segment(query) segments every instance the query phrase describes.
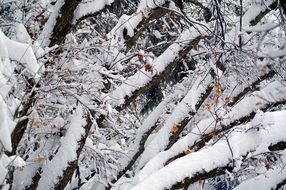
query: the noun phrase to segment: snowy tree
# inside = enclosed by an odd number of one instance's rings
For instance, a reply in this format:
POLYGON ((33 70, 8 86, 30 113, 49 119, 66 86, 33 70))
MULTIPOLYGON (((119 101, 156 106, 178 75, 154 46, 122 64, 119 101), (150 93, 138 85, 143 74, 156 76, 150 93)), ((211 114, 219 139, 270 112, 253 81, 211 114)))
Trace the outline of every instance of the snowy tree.
POLYGON ((0 6, 0 189, 7 189, 132 189, 137 190, 155 189, 285 189, 286 163, 286 129, 284 125, 286 93, 285 78, 286 39, 285 34, 286 4, 283 0, 183 0, 56 0, 17 1, 3 0, 0 6))

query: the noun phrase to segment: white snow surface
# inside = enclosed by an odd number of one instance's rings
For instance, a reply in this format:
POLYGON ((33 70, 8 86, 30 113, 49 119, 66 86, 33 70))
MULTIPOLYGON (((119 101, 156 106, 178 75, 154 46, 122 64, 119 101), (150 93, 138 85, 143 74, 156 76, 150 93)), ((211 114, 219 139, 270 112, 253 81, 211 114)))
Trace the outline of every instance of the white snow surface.
POLYGON ((57 153, 56 154, 53 159, 43 166, 43 170, 42 177, 39 182, 38 188, 41 189, 53 189, 55 185, 59 180, 62 176, 59 176, 59 174, 62 175, 64 170, 69 166, 69 163, 77 159, 77 155, 76 153, 78 146, 78 142, 84 134, 85 132, 84 126, 85 126, 86 122, 83 117, 82 119, 83 114, 83 110, 82 106, 78 106, 76 109, 75 113, 71 116, 71 122, 66 134, 64 138, 61 139, 61 145, 57 153))
POLYGON ((165 0, 141 0, 138 5, 137 9, 135 13, 131 15, 122 15, 119 20, 117 25, 111 30, 109 34, 108 33, 109 38, 113 38, 116 37, 116 40, 111 40, 114 41, 118 41, 119 37, 123 37, 119 33, 123 34, 122 33, 122 32, 124 28, 127 29, 127 33, 129 36, 133 36, 134 34, 134 30, 142 20, 148 13, 150 10, 156 7, 163 5, 165 2, 165 0))
POLYGON ((205 86, 203 85, 198 85, 204 82, 203 81, 207 83, 211 83, 212 79, 209 72, 208 72, 200 76, 198 76, 192 87, 185 97, 175 108, 172 113, 166 120, 164 123, 163 127, 156 133, 154 138, 149 144, 146 148, 142 155, 137 168, 141 168, 143 166, 159 152, 164 150, 169 142, 169 138, 172 133, 172 126, 174 125, 178 125, 184 118, 188 117, 190 112, 195 112, 197 111, 195 107, 199 98, 204 91, 205 93, 205 86))
POLYGON ((21 63, 33 74, 36 74, 39 68, 36 58, 31 47, 27 44, 22 43, 11 40, 0 30, 0 109, 0 121, 1 119, 0 128, 0 142, 6 150, 10 151, 12 150, 11 143, 10 134, 14 128, 15 124, 13 120, 13 114, 15 110, 19 104, 18 100, 14 98, 7 98, 9 92, 12 87, 12 85, 8 79, 12 80, 13 73, 15 66, 10 60, 12 59, 21 63))
POLYGON ((32 74, 36 75, 36 74, 39 70, 40 67, 37 61, 31 46, 28 44, 26 44, 18 42, 11 40, 7 37, 5 35, 1 30, 0 32, 0 45, 2 46, 0 52, 0 56, 3 58, 8 58, 4 56, 7 55, 10 59, 15 60, 23 64, 32 74), (2 53, 2 57, 1 55, 2 53))
POLYGON ((185 31, 184 31, 177 41, 167 48, 159 57, 155 59, 151 65, 152 65, 154 71, 153 73, 146 71, 145 72, 145 67, 141 69, 133 75, 124 81, 124 83, 119 86, 113 91, 109 94, 109 96, 112 100, 111 106, 118 106, 124 103, 125 98, 131 96, 134 91, 147 84, 151 81, 153 77, 163 72, 168 65, 177 58, 178 54, 178 52, 184 48, 184 45, 188 45, 188 43, 196 38, 201 35, 205 33, 203 29, 199 30, 199 31, 193 28, 190 29, 185 31))
MULTIPOLYGON (((251 24, 250 22, 257 17, 260 13, 261 12, 267 10, 270 5, 275 1, 273 0, 265 0, 262 4, 259 0, 259 2, 253 2, 244 14, 242 18, 242 31, 241 33, 243 41, 247 41, 246 39, 250 35, 243 31, 257 31, 265 29, 267 29, 262 26, 261 27, 257 26, 251 26, 251 24)), ((240 31, 240 25, 238 22, 233 28, 233 29, 226 34, 226 37, 225 42, 229 42, 231 43, 235 42, 237 45, 239 38, 238 38, 240 31)))
MULTIPOLYGON (((215 118, 211 117, 201 121, 195 126, 193 128, 191 133, 189 133, 184 137, 180 139, 168 150, 160 152, 145 165, 136 176, 137 180, 146 178, 160 169, 163 168, 165 163, 171 158, 183 152, 186 150, 201 138, 202 131, 205 134, 210 132, 214 129, 215 125, 215 118)), ((256 110, 262 109, 266 104, 275 102, 276 101, 281 101, 286 100, 286 87, 279 82, 272 82, 260 91, 256 91, 252 94, 249 95, 232 108, 232 110, 224 116, 224 120, 221 120, 222 124, 226 125, 238 119, 243 117, 256 110)), ((257 114, 256 117, 252 122, 252 125, 257 125, 257 114)), ((145 158, 149 157, 148 153, 145 158)), ((156 148, 155 142, 153 146, 156 148)))
MULTIPOLYGON (((278 184, 285 180, 286 172, 286 167, 281 166, 277 165, 278 166, 275 166, 264 173, 248 180, 243 182, 233 189, 236 190, 243 190, 254 189, 265 190, 274 189, 276 186, 278 184)), ((283 151, 281 159, 284 160, 286 159, 286 152, 284 151, 283 151)))
POLYGON ((101 10, 107 5, 109 5, 115 1, 113 0, 94 0, 92 1, 84 2, 80 3, 76 10, 74 14, 74 22, 84 16, 95 13, 101 10))
POLYGON ((286 140, 286 129, 284 126, 284 119, 286 116, 286 110, 273 112, 266 112, 261 124, 265 130, 249 129, 252 127, 251 123, 240 127, 246 132, 240 131, 235 131, 231 133, 228 139, 232 150, 234 154, 233 158, 228 146, 227 140, 222 139, 214 145, 193 153, 187 155, 172 162, 168 165, 144 179, 137 179, 134 181, 140 183, 131 189, 136 190, 158 190, 171 187, 174 184, 181 181, 187 177, 191 177, 203 170, 207 172, 219 167, 223 167, 229 164, 232 159, 240 158, 240 156, 245 155, 246 153, 257 149, 267 151, 267 146, 286 140))

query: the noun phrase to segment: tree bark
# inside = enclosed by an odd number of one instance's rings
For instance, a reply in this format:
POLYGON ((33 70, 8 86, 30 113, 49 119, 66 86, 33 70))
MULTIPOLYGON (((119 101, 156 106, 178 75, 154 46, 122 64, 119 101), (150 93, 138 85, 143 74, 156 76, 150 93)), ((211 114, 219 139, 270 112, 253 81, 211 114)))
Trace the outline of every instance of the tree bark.
POLYGON ((56 24, 53 30, 51 37, 49 47, 53 46, 57 44, 61 44, 64 40, 67 34, 69 33, 72 26, 72 22, 74 14, 74 12, 76 8, 81 1, 82 0, 66 0, 64 4, 61 8, 60 13, 61 16, 57 18, 56 24))

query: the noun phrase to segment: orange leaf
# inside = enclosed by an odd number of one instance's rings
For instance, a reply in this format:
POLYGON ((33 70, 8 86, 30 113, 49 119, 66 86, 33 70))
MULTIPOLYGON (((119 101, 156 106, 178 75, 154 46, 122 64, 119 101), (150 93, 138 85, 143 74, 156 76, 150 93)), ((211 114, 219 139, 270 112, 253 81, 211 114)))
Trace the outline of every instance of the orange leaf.
POLYGON ((221 86, 219 84, 215 84, 214 89, 214 91, 217 96, 221 96, 221 86))
POLYGON ((216 98, 215 99, 215 104, 219 104, 220 101, 218 97, 216 98))
POLYGON ((209 110, 211 109, 212 105, 207 103, 206 104, 205 103, 203 107, 209 110))
POLYGON ((175 134, 178 130, 178 127, 175 125, 172 126, 172 130, 175 134))

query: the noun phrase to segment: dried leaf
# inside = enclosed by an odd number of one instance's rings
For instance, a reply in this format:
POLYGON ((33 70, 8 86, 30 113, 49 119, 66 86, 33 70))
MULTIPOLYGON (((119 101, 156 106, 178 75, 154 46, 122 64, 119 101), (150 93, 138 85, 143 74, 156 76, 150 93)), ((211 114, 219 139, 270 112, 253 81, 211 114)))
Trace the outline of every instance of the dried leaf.
POLYGON ((146 64, 145 67, 145 71, 148 72, 149 72, 153 73, 153 68, 151 64, 146 64))
POLYGON ((33 118, 32 125, 33 128, 38 128, 40 126, 41 122, 41 121, 34 119, 33 118))
POLYGON ((139 61, 144 62, 144 54, 139 53, 138 56, 139 61))
POLYGON ((175 11, 172 11, 170 14, 170 16, 172 19, 176 19, 176 15, 175 11))
POLYGON ((178 127, 175 125, 172 126, 172 131, 175 133, 179 132, 178 131, 178 127))
POLYGON ((70 76, 74 75, 73 74, 73 71, 69 68, 68 67, 67 71, 70 76))
POLYGON ((184 153, 187 155, 192 153, 192 150, 188 148, 184 150, 184 153))
POLYGON ((265 159, 264 161, 264 165, 267 170, 271 169, 270 168, 270 164, 268 160, 269 159, 265 159))
POLYGON ((216 103, 214 104, 219 104, 220 101, 218 96, 217 98, 215 98, 214 102, 216 103))
POLYGON ((214 91, 217 96, 221 96, 221 86, 219 84, 215 84, 214 89, 214 91))
POLYGON ((53 58, 52 56, 47 59, 47 64, 50 64, 54 62, 54 56, 53 58))
POLYGON ((212 105, 207 103, 203 105, 204 108, 210 110, 212 107, 212 105))
POLYGON ((166 27, 164 25, 160 25, 158 30, 161 34, 162 33, 166 31, 166 27))
POLYGON ((233 101, 232 98, 227 96, 228 97, 225 97, 224 101, 226 102, 224 103, 228 103, 227 104, 232 102, 233 101))
POLYGON ((145 16, 144 12, 142 10, 141 13, 142 18, 146 17, 145 16))
POLYGON ((46 158, 40 155, 38 155, 36 159, 36 162, 40 163, 44 161, 45 159, 46 158))

